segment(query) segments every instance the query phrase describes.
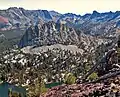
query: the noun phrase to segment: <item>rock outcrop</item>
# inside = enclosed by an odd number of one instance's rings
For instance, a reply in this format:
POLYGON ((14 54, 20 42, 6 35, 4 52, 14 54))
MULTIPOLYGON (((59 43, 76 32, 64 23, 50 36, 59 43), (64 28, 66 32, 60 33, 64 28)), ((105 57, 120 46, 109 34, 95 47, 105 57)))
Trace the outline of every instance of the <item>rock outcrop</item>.
MULTIPOLYGON (((76 44, 76 46, 78 42, 79 44, 80 39, 79 41, 79 36, 74 28, 67 27, 66 25, 60 23, 56 23, 51 21, 51 22, 46 23, 42 24, 37 24, 39 25, 29 27, 26 31, 26 32, 22 38, 19 44, 19 47, 32 46, 30 45, 35 46, 35 45, 40 46, 50 45, 57 44, 63 44, 67 45, 76 44)), ((80 32, 79 33, 80 35, 80 32)))

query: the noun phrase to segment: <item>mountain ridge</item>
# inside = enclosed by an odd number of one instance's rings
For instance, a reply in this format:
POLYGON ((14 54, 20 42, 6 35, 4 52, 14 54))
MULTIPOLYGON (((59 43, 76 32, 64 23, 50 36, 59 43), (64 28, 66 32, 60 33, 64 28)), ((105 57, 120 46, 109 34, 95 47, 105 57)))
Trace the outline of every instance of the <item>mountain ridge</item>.
POLYGON ((13 29, 21 27, 23 28, 27 27, 32 24, 31 23, 35 25, 38 21, 40 19, 44 21, 45 22, 53 21, 57 23, 64 22, 67 26, 75 28, 80 28, 78 29, 84 30, 85 33, 93 35, 102 34, 110 31, 110 28, 114 29, 116 28, 120 28, 120 11, 112 12, 111 11, 109 12, 100 13, 96 11, 92 11, 94 12, 89 14, 88 13, 84 15, 77 15, 73 13, 68 13, 62 14, 55 11, 39 10, 27 10, 23 8, 12 7, 5 10, 0 10, 0 16, 1 16, 8 19, 9 23, 6 23, 8 24, 3 26, 2 22, 0 25, 2 25, 0 29, 2 29, 6 30, 13 29), (99 33, 102 32, 104 33, 99 33), (8 28, 9 26, 9 29, 8 28))

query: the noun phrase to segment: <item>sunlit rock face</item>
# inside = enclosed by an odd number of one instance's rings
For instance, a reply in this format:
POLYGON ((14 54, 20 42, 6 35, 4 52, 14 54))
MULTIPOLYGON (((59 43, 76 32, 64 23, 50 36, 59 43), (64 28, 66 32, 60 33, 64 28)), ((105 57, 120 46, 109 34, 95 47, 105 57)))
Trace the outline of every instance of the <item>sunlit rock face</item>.
POLYGON ((33 45, 40 45, 38 46, 48 45, 57 44, 57 43, 69 45, 70 44, 77 44, 79 41, 79 36, 74 28, 67 27, 67 26, 61 23, 56 23, 51 21, 51 22, 46 23, 42 24, 37 24, 39 25, 29 27, 26 31, 26 32, 22 38, 19 44, 19 47, 23 47, 33 45))

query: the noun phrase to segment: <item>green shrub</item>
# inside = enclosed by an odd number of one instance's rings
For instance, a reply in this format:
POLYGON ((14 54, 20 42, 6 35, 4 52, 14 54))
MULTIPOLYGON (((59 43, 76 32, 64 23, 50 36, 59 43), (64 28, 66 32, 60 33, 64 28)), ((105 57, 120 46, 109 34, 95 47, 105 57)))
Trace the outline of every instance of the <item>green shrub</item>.
POLYGON ((36 85, 31 86, 33 85, 29 86, 28 97, 38 97, 43 94, 47 92, 48 89, 45 87, 45 84, 43 80, 41 79, 37 79, 34 84, 36 85))
POLYGON ((76 78, 73 74, 69 73, 70 74, 66 74, 65 77, 65 84, 69 84, 70 85, 75 83, 76 82, 76 78))
POLYGON ((9 88, 9 97, 21 97, 20 94, 20 93, 14 91, 13 92, 11 88, 9 88))
POLYGON ((85 74, 89 71, 91 67, 90 68, 91 64, 87 63, 85 63, 84 66, 84 70, 83 70, 85 74))
POLYGON ((92 74, 88 76, 88 80, 92 81, 97 79, 98 77, 97 73, 93 72, 95 73, 92 73, 92 74))

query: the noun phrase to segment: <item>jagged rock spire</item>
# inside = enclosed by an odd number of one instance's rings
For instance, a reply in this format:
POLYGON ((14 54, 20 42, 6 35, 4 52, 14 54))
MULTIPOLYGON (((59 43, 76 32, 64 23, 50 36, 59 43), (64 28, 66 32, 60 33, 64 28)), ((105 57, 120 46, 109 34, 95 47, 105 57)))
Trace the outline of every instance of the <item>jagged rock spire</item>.
POLYGON ((51 21, 47 23, 43 23, 41 20, 37 25, 33 26, 30 26, 26 31, 26 32, 22 38, 18 46, 21 47, 23 47, 31 45, 36 45, 37 42, 37 45, 41 46, 42 45, 48 45, 60 43, 61 44, 77 44, 79 41, 78 34, 77 36, 76 30, 75 30, 72 28, 68 27, 64 24, 58 23, 54 23, 56 22, 51 21))

